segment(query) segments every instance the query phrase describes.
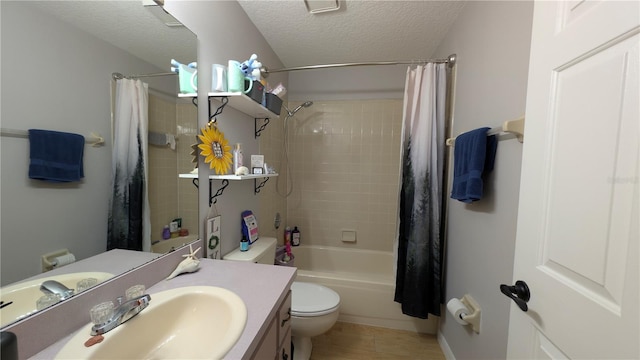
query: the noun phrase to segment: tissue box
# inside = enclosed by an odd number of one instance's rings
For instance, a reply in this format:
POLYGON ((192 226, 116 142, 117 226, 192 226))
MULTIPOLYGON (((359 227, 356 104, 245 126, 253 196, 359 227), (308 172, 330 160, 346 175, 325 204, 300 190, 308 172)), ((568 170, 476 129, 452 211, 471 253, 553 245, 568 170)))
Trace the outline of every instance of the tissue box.
POLYGON ((263 174, 264 172, 264 155, 251 155, 251 173, 254 174, 263 174))
POLYGON ((267 109, 278 115, 280 115, 282 104, 282 99, 281 99, 277 96, 271 93, 266 93, 265 96, 265 104, 263 104, 267 109))
POLYGON ((248 96, 258 103, 262 104, 264 93, 264 86, 263 84, 259 82, 254 80, 253 83, 251 90, 247 94, 248 96))

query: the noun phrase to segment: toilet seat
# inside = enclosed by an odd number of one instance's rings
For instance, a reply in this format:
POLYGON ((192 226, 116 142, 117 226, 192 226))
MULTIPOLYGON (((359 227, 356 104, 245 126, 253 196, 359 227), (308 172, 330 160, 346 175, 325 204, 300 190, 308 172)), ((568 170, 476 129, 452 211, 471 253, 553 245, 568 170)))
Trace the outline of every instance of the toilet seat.
POLYGON ((320 285, 311 283, 299 282, 294 281, 291 287, 292 295, 291 314, 294 316, 306 317, 321 316, 334 312, 340 306, 340 298, 338 294, 330 288, 320 285))

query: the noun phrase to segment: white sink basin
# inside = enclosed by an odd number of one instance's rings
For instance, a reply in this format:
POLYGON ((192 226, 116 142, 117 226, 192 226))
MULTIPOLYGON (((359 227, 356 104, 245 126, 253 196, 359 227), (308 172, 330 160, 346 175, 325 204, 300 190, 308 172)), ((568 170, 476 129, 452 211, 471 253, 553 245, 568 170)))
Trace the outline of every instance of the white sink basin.
POLYGON ((40 289, 40 285, 47 280, 54 280, 59 282, 71 289, 75 289, 79 280, 90 278, 95 278, 100 283, 112 277, 113 274, 102 272, 80 272, 40 278, 19 283, 0 288, 0 299, 5 306, 0 309, 0 327, 25 317, 37 311, 36 302, 44 294, 40 289))
POLYGON ((240 297, 228 290, 222 288, 205 286, 193 286, 173 289, 151 295, 149 306, 130 320, 105 334, 102 342, 86 348, 83 344, 91 337, 90 332, 93 324, 86 325, 65 345, 57 355, 55 359, 220 359, 232 348, 242 333, 246 324, 247 314, 246 306, 240 297))

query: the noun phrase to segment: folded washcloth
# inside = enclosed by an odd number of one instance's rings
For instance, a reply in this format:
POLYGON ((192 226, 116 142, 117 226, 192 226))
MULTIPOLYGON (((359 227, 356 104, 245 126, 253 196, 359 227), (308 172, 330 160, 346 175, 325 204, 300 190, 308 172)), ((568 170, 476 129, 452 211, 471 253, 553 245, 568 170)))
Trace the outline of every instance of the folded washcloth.
POLYGON ((466 203, 470 203, 481 199, 483 194, 483 182, 482 175, 493 171, 495 157, 497 146, 497 140, 495 135, 487 136, 486 133, 490 128, 485 127, 470 131, 456 137, 454 152, 454 174, 451 197, 452 198, 466 203))
POLYGON ((82 135, 53 131, 33 129, 29 129, 30 153, 29 178, 43 180, 54 182, 65 182, 78 181, 84 176, 83 169, 83 159, 84 143, 85 139, 82 135))

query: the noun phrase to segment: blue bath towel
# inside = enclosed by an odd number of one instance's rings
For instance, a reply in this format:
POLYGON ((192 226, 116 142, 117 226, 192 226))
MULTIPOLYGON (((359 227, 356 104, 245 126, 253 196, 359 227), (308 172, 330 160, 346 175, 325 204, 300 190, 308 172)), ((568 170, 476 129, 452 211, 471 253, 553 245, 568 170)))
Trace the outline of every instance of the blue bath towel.
POLYGON ((483 195, 483 174, 487 174, 493 170, 497 145, 497 140, 495 135, 487 136, 486 133, 490 128, 485 127, 470 131, 460 135, 455 139, 454 158, 454 174, 451 198, 467 203, 470 203, 481 199, 483 195))
POLYGON ((84 137, 82 135, 53 131, 34 129, 29 129, 30 153, 29 178, 54 182, 67 182, 78 181, 84 177, 83 166, 84 137))

